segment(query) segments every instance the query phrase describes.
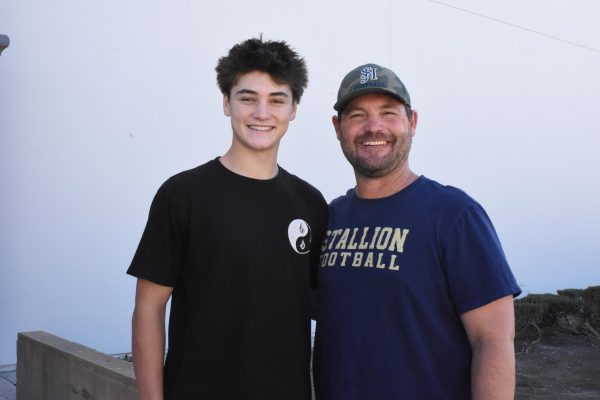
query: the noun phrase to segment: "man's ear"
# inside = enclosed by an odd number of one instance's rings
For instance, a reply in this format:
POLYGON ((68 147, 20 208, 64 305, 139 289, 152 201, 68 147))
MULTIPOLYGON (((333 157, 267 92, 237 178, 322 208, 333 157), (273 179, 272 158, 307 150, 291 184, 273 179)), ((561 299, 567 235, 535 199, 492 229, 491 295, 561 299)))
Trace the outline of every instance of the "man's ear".
POLYGON ((223 107, 224 115, 227 116, 231 116, 230 106, 229 99, 228 95, 224 94, 223 95, 223 107))
POLYGON ((337 139, 340 140, 340 122, 337 115, 333 115, 335 116, 332 116, 332 121, 336 134, 337 139))
POLYGON ((418 121, 418 114, 416 110, 414 110, 413 109, 412 114, 410 121, 410 133, 411 137, 414 137, 416 134, 416 129, 418 121))

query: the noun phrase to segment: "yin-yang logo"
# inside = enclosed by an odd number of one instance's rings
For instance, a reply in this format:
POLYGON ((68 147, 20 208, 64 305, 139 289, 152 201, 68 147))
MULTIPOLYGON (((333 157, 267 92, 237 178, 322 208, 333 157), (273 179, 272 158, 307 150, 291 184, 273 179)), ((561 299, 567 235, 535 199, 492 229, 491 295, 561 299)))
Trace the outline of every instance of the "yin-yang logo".
POLYGON ((297 253, 301 254, 305 254, 309 253, 310 249, 311 239, 312 239, 310 226, 304 220, 300 219, 295 219, 289 224, 288 229, 288 236, 290 243, 292 247, 297 253))

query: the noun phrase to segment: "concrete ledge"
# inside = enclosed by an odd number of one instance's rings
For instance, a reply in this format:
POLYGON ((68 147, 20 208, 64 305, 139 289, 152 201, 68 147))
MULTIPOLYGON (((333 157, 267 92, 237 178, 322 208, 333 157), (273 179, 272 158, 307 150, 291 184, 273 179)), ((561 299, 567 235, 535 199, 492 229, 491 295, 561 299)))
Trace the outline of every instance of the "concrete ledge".
POLYGON ((17 400, 105 400, 137 400, 137 391, 132 363, 112 357, 76 343, 65 340, 61 338, 42 331, 19 333, 17 343, 17 400))

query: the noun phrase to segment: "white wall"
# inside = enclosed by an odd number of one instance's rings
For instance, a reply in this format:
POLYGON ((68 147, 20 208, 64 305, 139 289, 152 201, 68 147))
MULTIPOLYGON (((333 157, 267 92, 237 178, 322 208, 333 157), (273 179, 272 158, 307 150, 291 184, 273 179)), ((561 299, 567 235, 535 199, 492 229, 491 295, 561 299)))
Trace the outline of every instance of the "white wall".
POLYGON ((17 331, 44 330, 110 353, 128 351, 135 279, 124 275, 145 223, 150 201, 160 183, 172 174, 197 165, 225 152, 231 139, 228 121, 223 115, 214 72, 215 61, 235 43, 263 32, 266 38, 287 40, 308 60, 310 83, 280 152, 280 164, 316 185, 329 201, 353 185, 353 175, 339 149, 329 122, 338 85, 345 72, 362 63, 374 62, 393 67, 407 85, 421 119, 413 149, 412 167, 421 174, 465 189, 485 206, 495 223, 518 280, 527 292, 546 292, 567 287, 584 287, 600 284, 599 251, 595 234, 600 225, 597 155, 599 116, 600 29, 595 20, 600 11, 597 1, 508 1, 485 4, 472 0, 447 2, 472 13, 431 1, 392 1, 373 3, 358 1, 223 1, 212 3, 185 0, 149 1, 3 0, 0 4, 0 33, 10 35, 11 45, 0 58, 0 365, 14 363, 17 331))

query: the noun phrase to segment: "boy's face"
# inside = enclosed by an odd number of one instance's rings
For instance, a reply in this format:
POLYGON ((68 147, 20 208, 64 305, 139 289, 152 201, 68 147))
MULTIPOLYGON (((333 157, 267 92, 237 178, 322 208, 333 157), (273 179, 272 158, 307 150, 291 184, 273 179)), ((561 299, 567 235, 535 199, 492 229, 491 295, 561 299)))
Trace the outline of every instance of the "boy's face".
POLYGON ((259 71, 255 71, 243 74, 232 88, 229 96, 224 95, 223 104, 225 115, 230 116, 233 133, 233 145, 242 147, 253 152, 277 151, 280 140, 287 130, 289 124, 295 117, 297 105, 294 101, 290 87, 286 84, 279 84, 273 81, 269 74, 259 71))

